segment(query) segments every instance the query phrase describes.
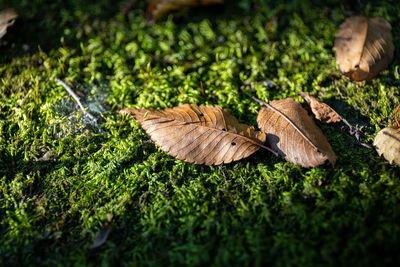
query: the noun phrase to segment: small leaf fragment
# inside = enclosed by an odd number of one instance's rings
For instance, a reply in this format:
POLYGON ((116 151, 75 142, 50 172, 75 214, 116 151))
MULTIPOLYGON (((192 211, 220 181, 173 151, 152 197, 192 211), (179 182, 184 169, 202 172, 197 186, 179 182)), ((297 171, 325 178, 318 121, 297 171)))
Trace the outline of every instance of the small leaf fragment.
POLYGON ((267 134, 267 141, 272 149, 276 151, 288 161, 306 167, 314 167, 323 164, 328 160, 333 166, 336 162, 337 158, 328 141, 318 126, 314 122, 305 109, 301 105, 292 98, 288 98, 280 100, 275 100, 270 103, 266 107, 262 107, 258 115, 257 120, 260 129, 267 134))
POLYGON ((307 102, 309 104, 312 111, 316 118, 317 119, 322 122, 327 123, 333 123, 340 122, 341 120, 341 116, 332 108, 328 105, 319 101, 318 99, 314 97, 309 95, 308 93, 300 92, 299 95, 303 97, 307 102))
POLYGON ((198 106, 190 104, 180 106, 163 110, 145 109, 123 109, 119 113, 129 113, 136 119, 155 143, 160 146, 162 150, 179 159, 192 163, 210 165, 217 165, 242 159, 249 156, 255 152, 261 147, 271 150, 263 145, 265 141, 265 134, 254 130, 254 127, 239 123, 237 119, 225 110, 219 107, 205 106, 198 106), (142 116, 147 113, 146 117, 142 116))
POLYGON ((379 155, 383 155, 386 160, 391 164, 394 162, 400 165, 400 128, 396 127, 387 127, 378 132, 378 133, 374 139, 374 145, 379 155))
POLYGON ((337 33, 334 47, 336 51, 336 61, 343 75, 347 76, 355 81, 369 80, 375 76, 381 71, 385 69, 392 61, 394 53, 394 48, 393 39, 391 31, 391 25, 384 19, 379 17, 373 18, 368 18, 364 16, 353 16, 348 18, 341 24, 337 33))

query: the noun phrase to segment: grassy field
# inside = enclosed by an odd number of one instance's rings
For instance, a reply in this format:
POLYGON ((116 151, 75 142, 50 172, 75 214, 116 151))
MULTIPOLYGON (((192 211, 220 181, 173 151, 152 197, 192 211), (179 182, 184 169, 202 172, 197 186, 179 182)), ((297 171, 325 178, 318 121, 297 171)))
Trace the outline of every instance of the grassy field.
POLYGON ((242 122, 255 125, 260 105, 251 100, 252 95, 267 101, 291 96, 304 103, 297 93, 301 91, 309 92, 330 104, 353 124, 367 125, 361 140, 370 144, 379 130, 394 123, 394 110, 399 103, 400 73, 400 4, 396 1, 372 1, 361 6, 362 13, 371 16, 382 16, 392 23, 396 57, 390 67, 370 82, 355 83, 341 76, 335 62, 333 47, 336 30, 345 17, 345 8, 337 1, 227 1, 223 6, 184 9, 164 17, 151 26, 146 25, 145 9, 146 1, 139 1, 125 18, 120 12, 126 1, 98 1, 57 0, 53 1, 1 0, 0 6, 13 6, 20 15, 1 42, 0 51, 0 265, 86 265, 90 266, 125 265, 214 265, 339 266, 394 265, 400 261, 400 167, 388 163, 374 151, 362 148, 338 125, 320 125, 339 158, 335 167, 325 166, 307 169, 296 166, 261 150, 251 157, 231 164, 211 167, 190 164, 173 158, 159 149, 133 119, 125 119, 116 112, 125 107, 144 107, 165 108, 187 103, 202 105, 217 105, 227 109, 242 122), (98 119, 98 126, 83 115, 65 89, 55 82, 55 78, 68 82, 80 96, 83 104, 98 119), (106 242, 98 248, 90 248, 96 235, 105 225, 108 214, 112 214, 111 230, 106 242))

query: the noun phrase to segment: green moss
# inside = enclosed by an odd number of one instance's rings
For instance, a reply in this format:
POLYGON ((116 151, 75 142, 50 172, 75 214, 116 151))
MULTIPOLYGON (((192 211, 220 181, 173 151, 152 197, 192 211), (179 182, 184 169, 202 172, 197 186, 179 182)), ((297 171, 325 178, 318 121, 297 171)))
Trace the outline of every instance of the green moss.
MULTIPOLYGON (((309 169, 301 168, 263 151, 241 161, 223 166, 199 166, 176 160, 160 150, 135 121, 117 114, 117 110, 124 107, 144 107, 165 108, 187 103, 202 105, 218 105, 229 110, 242 121, 255 125, 259 105, 251 100, 252 96, 268 100, 296 97, 299 91, 307 91, 332 104, 351 122, 368 126, 362 140, 369 143, 381 128, 394 123, 394 111, 399 102, 400 78, 398 52, 389 68, 369 83, 354 83, 341 76, 336 65, 332 49, 336 30, 344 18, 343 7, 335 1, 324 4, 314 1, 228 1, 224 6, 213 8, 187 9, 168 15, 150 27, 145 24, 145 2, 140 1, 125 19, 118 13, 125 1, 110 5, 109 1, 86 2, 72 1, 7 1, 7 5, 14 5, 20 16, 3 40, 0 55, 0 264, 47 265, 115 265, 198 265, 202 264, 227 265, 351 265, 389 265, 399 262, 400 216, 400 167, 389 164, 373 150, 366 150, 355 145, 354 140, 337 126, 320 125, 339 157, 336 167, 325 166, 309 169), (54 78, 59 78, 74 85, 88 111, 98 119, 99 127, 80 113, 74 102, 54 78), (97 249, 89 249, 94 237, 106 221, 107 213, 113 213, 112 229, 107 242, 97 249)), ((399 7, 393 2, 366 3, 363 12, 371 16, 383 16, 392 23, 395 46, 400 44, 399 7)))

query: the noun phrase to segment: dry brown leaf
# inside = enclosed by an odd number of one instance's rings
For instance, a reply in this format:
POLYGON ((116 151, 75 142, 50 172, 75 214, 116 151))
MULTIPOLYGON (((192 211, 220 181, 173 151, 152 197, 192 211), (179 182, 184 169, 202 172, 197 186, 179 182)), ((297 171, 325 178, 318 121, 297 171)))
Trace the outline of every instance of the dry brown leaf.
POLYGON ((280 100, 275 100, 265 107, 262 107, 258 115, 257 120, 260 129, 267 134, 267 141, 272 149, 276 151, 288 161, 306 167, 314 167, 323 164, 328 161, 334 166, 337 158, 328 141, 318 126, 314 122, 305 109, 301 105, 292 98, 288 98, 280 100))
POLYGON ((400 165, 400 132, 398 127, 387 127, 378 132, 378 133, 374 140, 374 145, 379 155, 383 154, 384 158, 392 164, 394 162, 400 165))
POLYGON ((198 6, 216 4, 221 4, 225 1, 223 0, 151 0, 148 6, 147 13, 148 20, 149 22, 153 22, 164 15, 165 14, 173 10, 177 10, 183 7, 190 6, 198 6))
POLYGON ((11 25, 10 24, 9 22, 14 19, 17 18, 17 15, 13 9, 8 8, 0 11, 0 39, 5 35, 7 31, 7 27, 11 25))
POLYGON ((190 104, 184 105, 165 110, 143 109, 123 109, 119 113, 128 113, 134 116, 154 142, 161 147, 162 150, 179 159, 196 164, 217 165, 242 159, 249 156, 255 152, 261 147, 268 148, 262 145, 265 141, 265 134, 254 130, 254 127, 239 123, 237 119, 226 111, 219 107, 205 106, 198 106, 190 104))
POLYGON ((299 95, 303 97, 307 102, 310 106, 313 113, 316 117, 316 119, 320 120, 321 122, 328 123, 333 123, 340 122, 341 120, 341 116, 333 109, 328 105, 319 101, 318 99, 314 97, 309 95, 308 93, 300 92, 299 95))
POLYGON ((335 39, 336 61, 342 73, 347 76, 356 81, 369 80, 387 67, 393 59, 394 49, 391 30, 391 25, 384 19, 379 17, 373 18, 368 18, 364 16, 353 16, 346 19, 340 27, 335 39))

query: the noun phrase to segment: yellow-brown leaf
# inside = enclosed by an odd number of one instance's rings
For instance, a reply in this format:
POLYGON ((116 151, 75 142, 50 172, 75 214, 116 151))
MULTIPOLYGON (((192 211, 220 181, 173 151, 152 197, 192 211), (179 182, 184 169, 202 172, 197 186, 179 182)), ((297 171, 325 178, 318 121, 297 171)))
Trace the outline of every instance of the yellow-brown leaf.
POLYGON ((248 157, 259 149, 265 141, 265 134, 254 130, 254 127, 239 123, 237 119, 226 111, 219 107, 205 106, 198 106, 189 104, 163 110, 145 109, 124 109, 119 112, 132 114, 155 143, 160 146, 162 150, 179 159, 196 164, 217 165, 224 163, 228 163, 248 157))

